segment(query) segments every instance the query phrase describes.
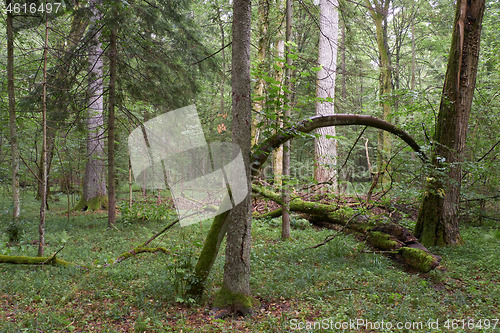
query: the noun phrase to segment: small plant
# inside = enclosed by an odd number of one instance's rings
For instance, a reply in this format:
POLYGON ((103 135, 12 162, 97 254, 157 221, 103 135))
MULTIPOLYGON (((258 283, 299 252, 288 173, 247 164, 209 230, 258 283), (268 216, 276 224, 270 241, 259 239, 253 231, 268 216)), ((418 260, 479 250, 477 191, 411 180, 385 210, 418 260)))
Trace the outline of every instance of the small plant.
POLYGON ((171 277, 171 281, 177 295, 176 302, 183 303, 183 304, 192 305, 196 303, 194 299, 186 295, 191 285, 193 285, 197 282, 197 278, 195 274, 194 266, 193 261, 194 257, 192 252, 183 252, 178 254, 177 258, 170 264, 166 267, 171 277))

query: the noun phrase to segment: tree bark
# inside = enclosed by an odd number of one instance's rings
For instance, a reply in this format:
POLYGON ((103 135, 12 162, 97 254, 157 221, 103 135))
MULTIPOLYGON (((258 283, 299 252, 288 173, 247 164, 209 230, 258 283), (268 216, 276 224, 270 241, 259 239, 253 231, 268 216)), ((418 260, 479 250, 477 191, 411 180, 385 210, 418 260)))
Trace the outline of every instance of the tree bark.
POLYGON ((43 164, 42 167, 41 188, 41 204, 40 209, 39 232, 38 257, 42 257, 44 253, 45 241, 45 218, 47 198, 47 80, 48 34, 49 29, 48 24, 48 18, 46 15, 45 22, 45 34, 43 58, 43 81, 42 104, 42 160, 43 164))
POLYGON ((98 8, 99 0, 93 0, 89 3, 92 13, 91 21, 96 32, 90 46, 89 55, 89 78, 88 101, 88 113, 87 126, 88 130, 87 139, 87 159, 84 180, 82 197, 75 210, 94 210, 106 207, 107 203, 107 198, 105 172, 103 135, 104 135, 103 104, 103 54, 102 45, 99 39, 101 35, 98 25, 102 15, 98 8))
MULTIPOLYGON (((260 1, 258 5, 258 13, 259 17, 258 24, 258 32, 257 55, 256 63, 259 69, 265 72, 265 60, 267 53, 269 41, 268 40, 269 15, 270 5, 269 1, 260 1)), ((256 125, 262 120, 262 112, 266 101, 260 98, 264 96, 265 84, 264 78, 259 78, 256 83, 253 90, 254 92, 253 110, 255 113, 252 123, 252 146, 257 145, 259 140, 260 128, 256 125)))
MULTIPOLYGON (((286 44, 286 52, 287 58, 286 58, 285 81, 284 85, 287 90, 284 97, 285 101, 283 105, 284 109, 283 116, 284 114, 284 121, 290 122, 292 103, 291 83, 292 69, 292 59, 289 55, 291 51, 290 49, 290 45, 292 34, 292 30, 293 0, 286 0, 286 32, 285 36, 286 44)), ((282 173, 283 177, 282 198, 282 226, 281 239, 290 239, 290 214, 289 210, 290 202, 290 191, 289 184, 290 170, 291 148, 290 141, 288 141, 283 144, 283 156, 282 173)))
MULTIPOLYGON (((116 200, 115 177, 115 151, 114 147, 115 137, 115 116, 116 94, 116 77, 117 47, 117 32, 116 23, 114 23, 111 29, 110 42, 110 75, 109 90, 108 113, 108 228, 111 228, 116 222, 116 200)), ((114 19, 117 19, 116 13, 114 19)))
MULTIPOLYGON (((214 307, 245 314, 252 312, 258 301, 251 296, 250 285, 251 214, 251 198, 248 194, 247 197, 230 212, 230 219, 228 223, 226 253, 224 270, 223 285, 217 294, 214 303, 214 307)), ((251 127, 251 91, 250 58, 251 5, 251 0, 233 0, 233 32, 232 55, 232 94, 233 142, 240 147, 245 165, 246 173, 247 186, 249 194, 251 189, 250 171, 251 127)))
MULTIPOLYGON (((19 159, 18 137, 17 132, 16 109, 14 75, 14 45, 13 22, 13 18, 12 11, 7 12, 6 26, 7 40, 7 86, 8 94, 9 116, 9 123, 10 135, 12 179, 13 221, 17 221, 20 215, 20 199, 19 176, 19 170, 20 166, 19 159)), ((6 6, 13 5, 11 0, 6 0, 6 6)))
MULTIPOLYGON (((320 30, 318 63, 323 67, 317 74, 317 97, 323 99, 334 99, 335 95, 335 86, 337 59, 339 22, 338 17, 338 0, 320 0, 319 6, 320 10, 320 30)), ((336 136, 335 127, 323 127, 316 130, 318 136, 315 140, 315 163, 314 176, 315 180, 321 183, 328 182, 336 192, 337 189, 337 172, 336 168, 337 160, 337 143, 336 139, 330 138, 336 136)), ((327 115, 334 114, 334 102, 332 101, 320 101, 316 102, 316 115, 327 115)))
MULTIPOLYGON (((392 71, 387 32, 387 18, 391 0, 373 0, 373 5, 370 0, 365 0, 371 16, 375 24, 376 30, 376 41, 379 54, 380 77, 379 84, 380 88, 379 97, 381 101, 382 111, 382 119, 392 123, 391 97, 392 91, 392 71)), ((378 172, 383 174, 387 166, 387 162, 390 157, 391 151, 391 140, 389 134, 383 131, 379 131, 379 149, 378 172)), ((390 180, 385 174, 381 178, 383 183, 390 180)))
POLYGON ((480 38, 485 4, 485 0, 459 0, 457 3, 455 21, 447 69, 434 138, 434 150, 432 160, 434 168, 427 179, 426 188, 415 228, 415 234, 425 246, 437 245, 441 246, 459 244, 463 242, 459 232, 459 225, 458 214, 462 171, 461 167, 466 140, 468 124, 475 86, 479 55, 480 38))

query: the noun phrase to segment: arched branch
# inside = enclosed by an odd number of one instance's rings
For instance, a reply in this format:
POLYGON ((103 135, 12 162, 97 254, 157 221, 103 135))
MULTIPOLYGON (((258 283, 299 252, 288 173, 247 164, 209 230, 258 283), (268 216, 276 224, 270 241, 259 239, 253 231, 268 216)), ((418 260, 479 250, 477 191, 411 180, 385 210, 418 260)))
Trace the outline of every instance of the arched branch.
POLYGON ((401 139, 411 147, 415 151, 422 161, 428 160, 421 148, 411 136, 403 130, 388 122, 369 115, 343 114, 336 114, 332 115, 323 115, 310 117, 299 122, 293 127, 280 129, 278 133, 271 136, 256 148, 254 150, 251 167, 252 172, 252 176, 256 176, 260 169, 267 159, 270 153, 285 142, 295 137, 299 136, 299 133, 308 133, 318 128, 330 126, 338 126, 361 125, 372 127, 386 131, 395 135, 401 139))

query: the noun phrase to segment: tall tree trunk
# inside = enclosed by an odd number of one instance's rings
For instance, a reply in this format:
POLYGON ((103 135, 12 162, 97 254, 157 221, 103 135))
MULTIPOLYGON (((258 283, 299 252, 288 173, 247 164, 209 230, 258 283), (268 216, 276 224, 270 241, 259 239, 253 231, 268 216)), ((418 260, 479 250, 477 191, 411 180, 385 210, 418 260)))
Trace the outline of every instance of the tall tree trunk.
MULTIPOLYGON (((282 186, 283 170, 283 146, 281 146, 274 151, 273 152, 273 160, 272 160, 274 180, 274 185, 278 187, 282 186)), ((282 32, 280 32, 276 45, 277 57, 281 59, 285 58, 285 41, 282 32)), ((276 72, 275 81, 284 82, 284 77, 283 64, 281 61, 276 64, 281 70, 276 72)), ((277 124, 280 128, 283 127, 283 114, 279 114, 278 120, 278 124, 277 124)), ((276 112, 283 111, 280 110, 276 112)), ((281 7, 281 0, 280 5, 281 7)))
MULTIPOLYGON (((257 56, 256 62, 260 70, 265 71, 265 59, 267 54, 268 44, 268 37, 267 33, 269 25, 269 12, 270 6, 269 1, 260 1, 258 7, 258 13, 259 17, 258 24, 258 33, 257 56)), ((259 78, 254 87, 253 91, 255 100, 253 102, 253 111, 255 112, 252 123, 252 146, 256 145, 259 140, 260 129, 257 125, 261 121, 262 117, 261 113, 262 113, 265 102, 265 100, 258 98, 264 96, 265 82, 263 78, 259 78)))
MULTIPOLYGON (((17 130, 15 97, 14 74, 14 48, 13 43, 14 39, 13 30, 13 15, 11 11, 7 13, 6 31, 7 33, 7 86, 8 94, 9 116, 9 123, 10 135, 12 179, 13 211, 13 221, 17 221, 20 214, 20 200, 19 177, 19 155, 17 130)), ((13 5, 11 0, 6 0, 6 6, 13 5)))
POLYGON ((98 7, 98 0, 93 0, 89 3, 92 13, 91 21, 96 32, 90 46, 89 55, 89 78, 88 101, 88 114, 87 125, 88 129, 87 140, 87 158, 83 188, 83 196, 75 209, 80 210, 94 210, 106 207, 107 203, 107 199, 104 156, 104 147, 103 94, 103 56, 102 45, 99 39, 101 35, 98 25, 102 15, 98 7))
POLYGON ((425 246, 459 244, 463 242, 459 232, 458 212, 462 172, 461 166, 466 140, 467 129, 476 81, 483 14, 485 9, 485 0, 458 0, 456 10, 455 22, 447 69, 434 138, 435 144, 432 163, 435 168, 429 177, 424 196, 420 209, 415 230, 415 234, 425 246), (437 171, 444 168, 445 173, 437 171))
MULTIPOLYGON (((392 89, 392 72, 387 33, 387 18, 391 0, 373 0, 373 5, 370 0, 365 0, 371 16, 374 21, 376 29, 376 39, 379 55, 380 78, 379 82, 380 88, 379 96, 380 95, 382 110, 382 118, 388 122, 392 121, 391 99, 392 89)), ((391 138, 387 132, 379 131, 379 155, 378 166, 379 172, 384 172, 388 167, 387 162, 390 157, 391 151, 391 138)), ((381 178, 383 182, 387 182, 389 179, 385 173, 381 178)))
POLYGON ((415 20, 416 19, 412 18, 411 27, 411 33, 412 37, 411 38, 412 48, 412 52, 411 73, 411 77, 410 88, 413 92, 414 91, 416 86, 416 73, 415 75, 416 69, 416 49, 415 28, 415 20))
MULTIPOLYGON (((115 179, 115 151, 114 147, 115 137, 115 116, 116 94, 116 73, 117 51, 117 34, 116 23, 114 23, 111 29, 110 42, 110 75, 109 90, 108 113, 108 228, 112 227, 116 221, 116 208, 115 206, 116 202, 115 179)), ((117 19, 116 14, 114 19, 117 19)))
POLYGON ((43 80, 42 103, 42 160, 43 164, 42 169, 41 185, 42 190, 39 225, 39 237, 38 256, 42 257, 44 253, 45 241, 45 218, 47 195, 47 116, 47 67, 48 45, 48 18, 46 15, 45 22, 45 35, 43 59, 43 80))
MULTIPOLYGON (((251 0, 233 0, 233 32, 232 55, 232 98, 233 140, 241 149, 246 171, 247 186, 249 194, 251 190, 250 167, 251 130, 251 91, 250 58, 251 5, 251 0)), ((257 301, 251 295, 249 282, 250 276, 251 223, 251 198, 249 195, 231 211, 228 223, 226 253, 224 270, 223 285, 214 302, 214 307, 228 309, 234 312, 246 313, 251 312, 257 301)))
MULTIPOLYGON (((335 87, 338 41, 338 0, 320 0, 319 6, 320 10, 320 28, 319 51, 318 61, 322 68, 317 75, 317 97, 322 98, 329 98, 333 99, 335 96, 335 87)), ((335 127, 317 129, 317 133, 321 136, 315 139, 315 165, 314 176, 315 180, 322 183, 327 182, 331 183, 333 189, 337 190, 337 140, 330 138, 336 136, 335 127)), ((321 101, 316 103, 316 114, 321 115, 334 114, 334 102, 333 101, 321 101)))
MULTIPOLYGON (((287 90, 284 98, 285 102, 283 105, 284 109, 284 121, 289 122, 291 115, 292 93, 291 94, 292 59, 290 55, 291 50, 290 45, 292 34, 292 24, 293 10, 292 8, 293 0, 286 0, 286 33, 285 37, 286 43, 286 56, 285 83, 284 85, 287 90)), ((290 166, 291 149, 290 140, 283 144, 283 169, 282 173, 283 177, 282 198, 283 203, 282 206, 282 231, 281 235, 282 239, 290 239, 290 190, 289 186, 290 166)))
POLYGON ((342 20, 341 28, 340 33, 341 31, 341 42, 340 46, 341 54, 341 70, 342 74, 341 87, 341 92, 342 102, 345 105, 347 98, 347 83, 346 62, 346 25, 345 20, 342 20))

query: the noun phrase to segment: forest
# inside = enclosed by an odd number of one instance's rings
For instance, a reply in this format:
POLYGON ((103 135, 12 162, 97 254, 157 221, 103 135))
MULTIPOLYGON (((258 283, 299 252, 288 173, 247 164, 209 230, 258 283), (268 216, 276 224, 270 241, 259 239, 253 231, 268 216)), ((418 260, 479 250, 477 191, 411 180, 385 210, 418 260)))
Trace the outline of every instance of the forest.
POLYGON ((500 1, 496 0, 109 0, 4 0, 0 5, 0 124, 0 332, 454 332, 495 332, 500 330, 500 173, 500 1))

